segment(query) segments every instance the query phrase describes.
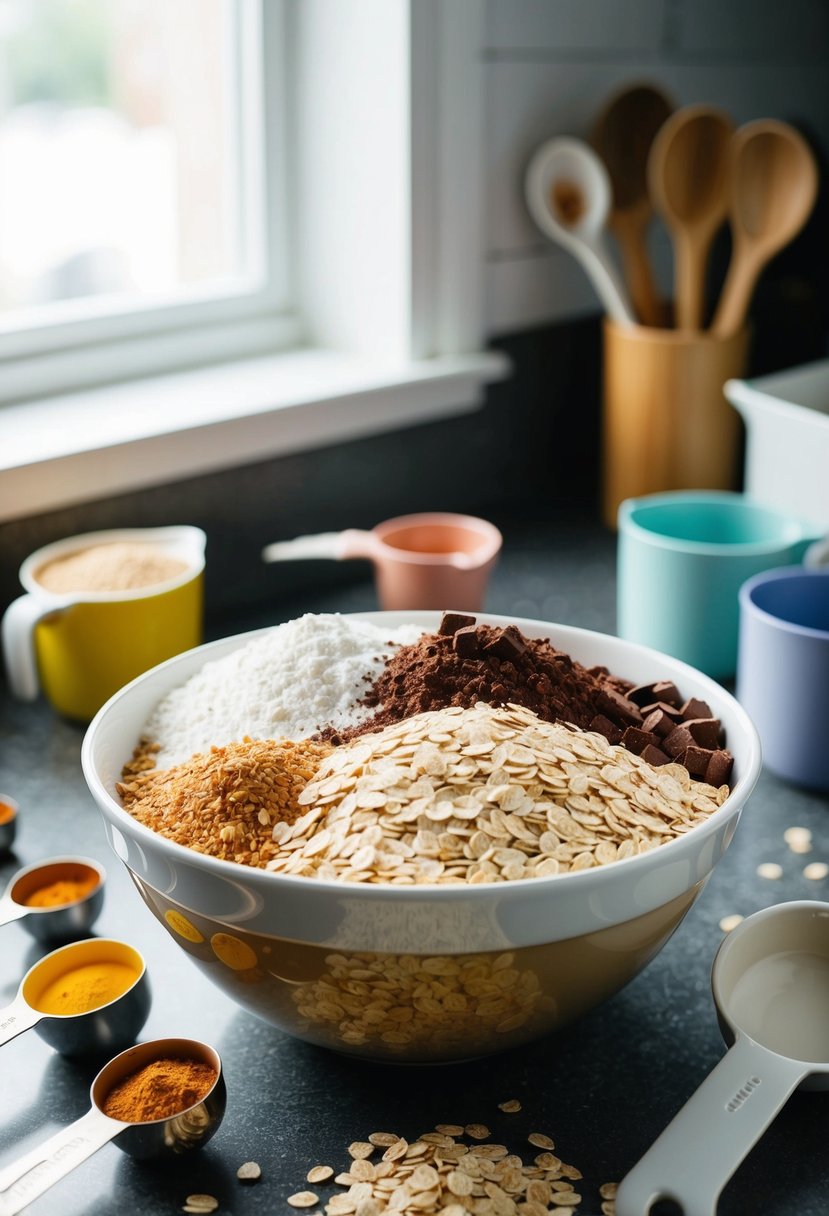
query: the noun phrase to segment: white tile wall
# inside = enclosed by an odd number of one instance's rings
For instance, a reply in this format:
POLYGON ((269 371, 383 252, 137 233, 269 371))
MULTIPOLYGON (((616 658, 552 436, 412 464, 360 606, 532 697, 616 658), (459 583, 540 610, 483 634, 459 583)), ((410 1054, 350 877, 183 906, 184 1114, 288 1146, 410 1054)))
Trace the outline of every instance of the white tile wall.
POLYGON ((536 52, 544 50, 565 51, 604 50, 611 47, 616 51, 658 49, 663 35, 667 0, 487 0, 486 45, 493 53, 514 51, 519 48, 536 52))
POLYGON ((829 3, 824 0, 700 0, 685 1, 679 9, 676 22, 677 45, 690 54, 728 55, 738 58, 757 57, 777 62, 786 57, 800 61, 809 58, 825 58, 829 47, 829 3))
MULTIPOLYGON (((536 229, 523 202, 523 173, 538 144, 560 133, 585 137, 604 99, 625 83, 643 79, 661 85, 679 105, 702 100, 723 106, 738 124, 753 118, 772 116, 807 124, 829 151, 829 0, 620 0, 488 0, 485 61, 487 150, 486 317, 488 332, 493 335, 594 311, 599 307, 580 268, 564 252, 553 250, 536 229)), ((666 290, 671 280, 671 248, 662 228, 655 223, 652 238, 658 277, 666 290)))

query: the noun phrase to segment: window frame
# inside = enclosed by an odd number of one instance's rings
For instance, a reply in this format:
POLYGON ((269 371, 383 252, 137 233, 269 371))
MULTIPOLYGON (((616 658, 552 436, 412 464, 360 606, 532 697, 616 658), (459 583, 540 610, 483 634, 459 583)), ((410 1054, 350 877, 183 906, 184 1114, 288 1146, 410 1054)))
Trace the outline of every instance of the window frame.
POLYGON ((53 353, 36 368, 42 389, 32 396, 30 360, 0 368, 0 523, 96 499, 472 412, 484 403, 486 385, 510 375, 510 362, 503 352, 485 349, 483 302, 485 196, 483 50, 484 0, 263 0, 278 9, 292 109, 281 139, 289 135, 290 175, 284 175, 285 141, 271 165, 287 201, 285 229, 291 242, 283 268, 297 312, 195 328, 186 335, 188 366, 181 367, 181 339, 177 331, 82 350, 83 386, 72 385, 79 357, 75 350, 53 353), (390 225, 365 227, 366 199, 390 225), (336 196, 319 190, 321 177, 337 183, 336 196), (149 374, 145 351, 157 371, 149 374), (378 121, 378 95, 385 105, 378 121))
POLYGON ((292 308, 288 250, 290 238, 286 162, 288 105, 285 0, 231 0, 232 78, 236 85, 237 162, 244 159, 240 222, 247 244, 243 258, 249 267, 258 263, 264 269, 261 279, 250 274, 178 293, 175 298, 135 299, 95 296, 83 301, 82 313, 76 302, 44 306, 39 319, 34 310, 21 316, 21 324, 0 326, 0 403, 201 364, 212 350, 216 359, 223 360, 297 346, 302 328, 292 308))

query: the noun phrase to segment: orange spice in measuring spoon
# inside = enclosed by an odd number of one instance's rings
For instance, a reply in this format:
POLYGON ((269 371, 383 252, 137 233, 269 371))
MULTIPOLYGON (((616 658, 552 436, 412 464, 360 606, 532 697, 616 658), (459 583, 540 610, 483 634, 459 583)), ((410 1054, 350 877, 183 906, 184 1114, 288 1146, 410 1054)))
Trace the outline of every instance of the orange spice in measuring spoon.
POLYGON ((219 1053, 205 1043, 188 1039, 161 1039, 131 1047, 107 1063, 93 1081, 90 1092, 91 1108, 79 1119, 5 1169, 0 1171, 0 1209, 4 1216, 14 1216, 109 1141, 130 1155, 142 1160, 171 1160, 186 1151, 205 1146, 222 1122, 226 1103, 226 1090, 219 1053), (166 1098, 146 1108, 139 1096, 148 1088, 158 1096, 158 1085, 168 1089, 166 1098), (118 1095, 131 1094, 121 1114, 112 1115, 113 1108, 120 1109, 118 1095))
POLYGON ((144 959, 133 947, 118 940, 91 938, 61 947, 47 955, 26 972, 12 1003, 0 1011, 0 1047, 33 1026, 39 1035, 61 1054, 74 1055, 100 1051, 133 1042, 144 1024, 150 1009, 150 992, 144 959))
POLYGON ((8 795, 0 793, 0 854, 11 849, 16 834, 18 806, 17 802, 8 795))
POLYGON ((62 907, 83 899, 100 885, 100 877, 96 872, 83 868, 78 871, 76 876, 55 879, 36 889, 25 897, 23 901, 26 907, 43 907, 47 908, 62 907))
POLYGON ((24 928, 39 941, 50 942, 68 941, 85 935, 99 915, 103 902, 105 871, 97 861, 83 857, 68 856, 55 858, 26 867, 14 875, 0 901, 0 926, 25 918, 24 928))

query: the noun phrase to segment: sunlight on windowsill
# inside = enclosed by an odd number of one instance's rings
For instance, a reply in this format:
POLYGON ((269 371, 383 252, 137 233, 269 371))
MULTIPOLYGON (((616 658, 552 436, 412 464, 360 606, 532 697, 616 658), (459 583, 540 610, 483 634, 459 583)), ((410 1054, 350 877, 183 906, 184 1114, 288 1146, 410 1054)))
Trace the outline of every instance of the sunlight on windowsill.
POLYGON ((476 410, 482 402, 485 383, 506 377, 509 361, 499 351, 447 356, 396 366, 331 351, 308 349, 135 381, 0 408, 0 520, 7 520, 222 469, 476 410))

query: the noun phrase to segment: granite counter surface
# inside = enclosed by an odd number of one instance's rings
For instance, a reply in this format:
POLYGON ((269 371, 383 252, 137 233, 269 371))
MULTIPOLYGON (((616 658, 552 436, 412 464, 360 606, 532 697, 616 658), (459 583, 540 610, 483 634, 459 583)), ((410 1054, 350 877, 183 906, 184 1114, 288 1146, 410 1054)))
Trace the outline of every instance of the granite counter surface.
MULTIPOLYGON (((690 913, 657 958, 624 990, 570 1028, 542 1042, 481 1062, 428 1068, 369 1065, 302 1044, 240 1010, 198 973, 148 913, 122 866, 108 850, 100 818, 82 778, 79 757, 83 728, 57 719, 42 703, 21 706, 4 694, 0 703, 0 788, 20 801, 21 819, 14 854, 0 858, 0 885, 20 866, 60 852, 81 851, 102 860, 109 874, 106 899, 96 932, 130 941, 147 957, 154 1001, 142 1038, 191 1035, 211 1042, 222 1054, 229 1091, 226 1121, 206 1150, 167 1167, 140 1165, 109 1144, 29 1208, 34 1216, 96 1216, 130 1210, 153 1216, 180 1211, 189 1193, 216 1195, 222 1212, 247 1215, 290 1211, 285 1197, 306 1187, 305 1174, 316 1163, 345 1168, 348 1144, 378 1129, 413 1136, 441 1122, 484 1122, 514 1151, 529 1159, 527 1133, 542 1130, 554 1138, 558 1155, 582 1169, 583 1213, 599 1213, 598 1185, 622 1178, 724 1053, 710 991, 710 965, 722 936, 719 919, 792 899, 829 899, 829 880, 809 881, 802 872, 807 861, 829 860, 829 798, 795 789, 763 773, 729 849, 690 913), (811 829, 814 849, 807 857, 789 852, 782 835, 793 824, 811 829), (236 1168, 249 1159, 261 1163, 262 1181, 246 1187, 236 1179, 236 1168), (758 864, 778 861, 783 877, 775 881, 759 877, 758 864), (521 1114, 502 1115, 497 1103, 520 1098, 521 1114)), ((614 621, 614 538, 591 525, 562 520, 555 524, 506 527, 506 548, 491 588, 487 609, 612 632, 614 621)), ((719 1201, 719 1216, 827 1216, 829 1204, 829 1093, 797 1092, 737 1172, 719 1201)), ((61 1059, 32 1030, 0 1048, 0 1169, 87 1110, 89 1083, 102 1062, 61 1059)), ((350 611, 376 608, 372 584, 367 580, 239 619, 210 621, 211 638, 279 621, 306 611, 350 611)), ((0 928, 0 1005, 11 1002, 22 975, 43 953, 19 924, 0 928)), ((704 1170, 704 1147, 688 1144, 704 1170)))

